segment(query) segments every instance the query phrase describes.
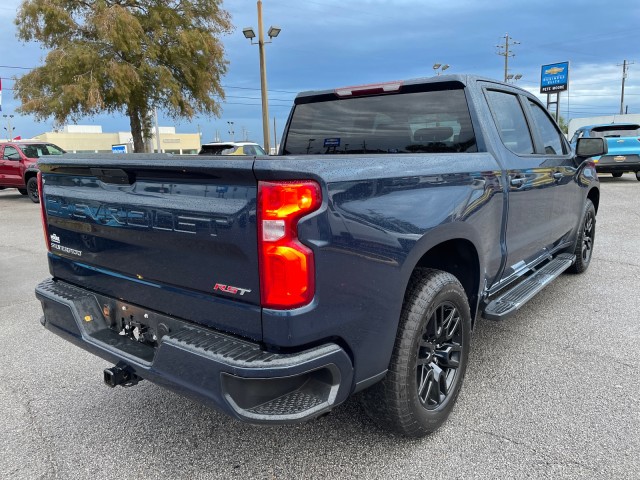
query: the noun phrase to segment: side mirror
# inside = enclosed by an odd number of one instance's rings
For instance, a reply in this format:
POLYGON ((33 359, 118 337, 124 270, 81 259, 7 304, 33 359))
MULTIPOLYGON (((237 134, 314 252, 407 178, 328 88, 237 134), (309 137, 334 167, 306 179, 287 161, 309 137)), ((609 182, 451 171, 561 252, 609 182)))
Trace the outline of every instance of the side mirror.
POLYGON ((580 138, 577 140, 576 151, 576 156, 581 157, 587 158, 591 157, 604 155, 608 153, 608 148, 607 144, 606 139, 602 138, 580 138))

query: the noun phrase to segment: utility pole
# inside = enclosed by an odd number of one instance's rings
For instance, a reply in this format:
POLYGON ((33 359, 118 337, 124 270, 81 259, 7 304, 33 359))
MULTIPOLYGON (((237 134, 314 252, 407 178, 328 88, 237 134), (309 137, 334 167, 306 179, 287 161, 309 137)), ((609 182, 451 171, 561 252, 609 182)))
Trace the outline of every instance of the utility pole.
POLYGON ((622 65, 618 64, 617 66, 621 66, 623 67, 622 76, 621 97, 620 108, 620 114, 624 114, 624 100, 625 82, 627 75, 628 66, 634 64, 634 62, 627 62, 627 60, 624 60, 622 65))
POLYGON ((519 41, 515 41, 511 39, 508 33, 507 32, 503 38, 505 39, 504 45, 495 45, 499 49, 497 53, 499 55, 504 56, 504 82, 508 82, 508 61, 509 57, 513 57, 516 55, 509 48, 515 45, 519 45, 520 43, 519 41))

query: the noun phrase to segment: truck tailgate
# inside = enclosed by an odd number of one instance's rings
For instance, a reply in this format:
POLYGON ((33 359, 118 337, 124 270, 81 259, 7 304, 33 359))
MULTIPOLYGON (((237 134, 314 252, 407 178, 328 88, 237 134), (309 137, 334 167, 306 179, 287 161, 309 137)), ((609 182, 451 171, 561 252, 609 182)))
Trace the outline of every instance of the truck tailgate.
POLYGON ((220 329, 257 339, 261 338, 259 277, 256 218, 257 183, 253 173, 253 158, 236 158, 232 160, 176 157, 157 155, 141 155, 122 159, 111 156, 62 157, 42 160, 43 198, 51 250, 50 263, 53 276, 119 299, 220 329))

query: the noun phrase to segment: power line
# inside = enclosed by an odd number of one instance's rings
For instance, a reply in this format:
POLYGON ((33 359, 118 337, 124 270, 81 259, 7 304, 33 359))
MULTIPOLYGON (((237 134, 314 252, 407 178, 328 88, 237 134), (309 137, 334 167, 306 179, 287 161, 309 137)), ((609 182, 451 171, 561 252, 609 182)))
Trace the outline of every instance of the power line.
MULTIPOLYGON (((258 91, 262 90, 260 88, 228 85, 222 85, 223 88, 236 89, 258 91)), ((18 69, 27 70, 32 70, 37 67, 27 67, 8 65, 0 65, 0 68, 18 69)), ((267 91, 278 93, 285 93, 296 94, 300 92, 296 91, 280 90, 274 89, 270 89, 267 91)), ((15 80, 14 78, 8 77, 0 77, 1 79, 6 80, 15 80)))
POLYGON ((31 67, 24 67, 16 66, 0 65, 0 68, 19 69, 30 70, 34 69, 31 67))

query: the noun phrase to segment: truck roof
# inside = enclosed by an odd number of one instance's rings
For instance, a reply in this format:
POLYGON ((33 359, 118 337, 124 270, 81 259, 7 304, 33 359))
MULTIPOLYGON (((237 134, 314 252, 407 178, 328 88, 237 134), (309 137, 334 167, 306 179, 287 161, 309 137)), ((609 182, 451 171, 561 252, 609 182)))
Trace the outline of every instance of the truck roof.
POLYGON ((604 123, 589 125, 582 126, 577 128, 576 130, 590 130, 595 128, 606 127, 614 127, 618 126, 629 127, 639 127, 638 123, 624 122, 620 123, 614 122, 610 123, 604 123))
POLYGON ((527 92, 513 84, 506 84, 501 81, 481 76, 465 74, 450 74, 448 75, 443 75, 402 80, 388 81, 377 83, 350 86, 331 89, 300 92, 296 97, 296 100, 303 98, 333 94, 337 94, 341 96, 338 92, 343 91, 348 91, 351 89, 372 89, 378 87, 382 87, 391 89, 395 85, 397 90, 401 86, 429 84, 444 83, 459 83, 466 85, 478 81, 482 81, 505 85, 527 92))

